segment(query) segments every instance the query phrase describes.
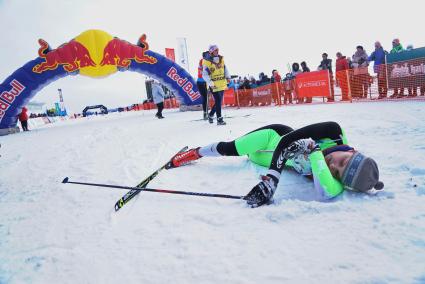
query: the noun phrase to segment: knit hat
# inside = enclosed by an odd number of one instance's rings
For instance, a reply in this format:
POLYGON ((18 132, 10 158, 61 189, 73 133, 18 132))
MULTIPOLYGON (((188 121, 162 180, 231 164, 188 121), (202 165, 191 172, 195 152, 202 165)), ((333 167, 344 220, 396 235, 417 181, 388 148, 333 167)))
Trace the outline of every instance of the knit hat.
POLYGON ((214 44, 212 45, 210 45, 209 48, 209 52, 212 53, 216 50, 218 50, 218 46, 214 44))
POLYGON ((374 188, 377 190, 381 190, 384 186, 383 182, 379 181, 379 172, 378 167, 375 161, 371 158, 365 156, 358 152, 355 152, 348 163, 347 166, 342 175, 341 181, 345 189, 362 192, 366 192, 374 188))

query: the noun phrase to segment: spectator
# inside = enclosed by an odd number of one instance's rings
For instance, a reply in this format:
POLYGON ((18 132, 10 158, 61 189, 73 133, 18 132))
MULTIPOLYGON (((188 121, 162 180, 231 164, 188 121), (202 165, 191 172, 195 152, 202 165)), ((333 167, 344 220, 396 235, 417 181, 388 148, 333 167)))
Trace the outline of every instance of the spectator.
MULTIPOLYGON (((417 87, 415 86, 411 87, 408 87, 408 96, 412 96, 416 97, 417 95, 417 87)), ((410 44, 406 46, 406 51, 410 51, 414 49, 413 45, 411 44, 410 44)))
POLYGON ((334 83, 332 67, 332 59, 328 59, 328 55, 327 53, 323 53, 322 56, 322 60, 318 68, 318 70, 329 70, 330 83, 331 91, 330 98, 326 101, 330 102, 333 102, 334 100, 334 83))
POLYGON ((205 81, 202 76, 203 68, 202 64, 203 60, 207 55, 208 51, 202 53, 202 59, 200 59, 198 67, 198 71, 197 86, 200 93, 202 97, 203 119, 206 120, 208 119, 208 93, 207 84, 205 81))
POLYGON ((348 71, 349 67, 349 63, 345 55, 344 57, 341 52, 337 52, 336 55, 337 58, 336 63, 336 85, 340 87, 341 88, 342 98, 343 101, 348 101, 349 99, 349 88, 348 84, 349 80, 348 81, 349 76, 348 71))
POLYGON ((366 52, 363 47, 360 45, 356 47, 356 52, 352 55, 353 75, 352 92, 353 96, 361 98, 366 98, 368 93, 368 89, 370 76, 368 72, 368 56, 366 52))
POLYGON ((401 41, 397 38, 393 40, 392 43, 393 48, 392 49, 390 52, 391 53, 399 53, 403 51, 404 51, 404 49, 400 42, 401 41))
POLYGON ((164 98, 165 94, 163 89, 161 85, 158 82, 154 81, 152 83, 152 92, 153 102, 156 104, 157 108, 157 112, 155 116, 159 119, 163 119, 164 118, 162 114, 162 113, 164 106, 164 98))
POLYGON ((299 64, 295 62, 295 63, 292 64, 292 70, 291 75, 294 77, 299 74, 303 72, 300 70, 300 66, 299 64))
MULTIPOLYGON (((303 74, 304 73, 310 72, 310 70, 305 61, 304 61, 300 63, 302 70, 303 74)), ((312 101, 312 97, 306 97, 305 100, 306 103, 311 103, 312 101)))
POLYGON ((258 87, 257 82, 253 76, 251 76, 250 81, 250 87, 251 89, 256 88, 258 87))
POLYGON ((208 54, 204 60, 203 58, 203 77, 209 86, 212 92, 214 99, 215 103, 210 112, 208 118, 209 122, 213 124, 213 118, 216 113, 217 115, 217 125, 225 125, 225 123, 222 116, 221 109, 224 92, 227 88, 227 85, 230 81, 230 76, 224 61, 224 57, 219 54, 219 49, 217 45, 210 45, 208 54))
POLYGON ((296 85, 295 80, 297 75, 302 73, 301 69, 300 71, 300 65, 296 62, 292 64, 292 70, 291 75, 293 79, 292 82, 293 88, 292 86, 293 94, 294 98, 297 100, 297 103, 302 103, 304 102, 304 98, 300 98, 298 95, 297 88, 295 87, 296 85))
POLYGON ((294 79, 291 73, 287 73, 284 79, 283 78, 284 92, 284 104, 286 105, 288 101, 291 105, 292 103, 292 92, 294 88, 294 83, 293 79, 294 79))
POLYGON ((368 61, 374 61, 374 72, 376 73, 378 82, 378 92, 379 94, 378 99, 386 98, 387 96, 387 79, 385 62, 385 58, 388 53, 388 52, 384 50, 380 42, 376 40, 375 45, 375 49, 368 58, 368 61))
MULTIPOLYGON (((401 44, 399 39, 397 38, 392 41, 392 49, 390 52, 391 54, 403 52, 404 50, 403 46, 401 44)), ((403 97, 404 93, 404 88, 402 87, 400 88, 396 87, 395 86, 393 95, 391 96, 392 98, 399 97, 403 97)))
POLYGON ((29 110, 25 107, 23 107, 21 111, 21 112, 18 117, 22 127, 23 131, 29 131, 28 126, 28 121, 29 117, 27 111, 29 110))
POLYGON ((302 71, 303 73, 308 72, 310 72, 310 70, 305 61, 301 62, 302 71))
POLYGON ((271 80, 270 79, 267 75, 264 74, 264 72, 261 72, 259 75, 259 81, 257 83, 258 86, 262 86, 265 85, 270 84, 271 80))
POLYGON ((250 86, 250 82, 247 77, 244 77, 242 84, 239 87, 239 89, 248 89, 252 88, 250 86))
POLYGON ((271 81, 272 83, 277 82, 277 83, 281 82, 281 77, 278 71, 274 69, 272 72, 272 76, 271 81))
POLYGON ((281 96, 283 95, 283 91, 282 86, 280 83, 282 80, 280 75, 278 71, 277 70, 273 70, 272 73, 271 83, 278 83, 274 85, 277 87, 275 88, 276 92, 273 92, 273 99, 276 105, 277 104, 281 105, 281 96))

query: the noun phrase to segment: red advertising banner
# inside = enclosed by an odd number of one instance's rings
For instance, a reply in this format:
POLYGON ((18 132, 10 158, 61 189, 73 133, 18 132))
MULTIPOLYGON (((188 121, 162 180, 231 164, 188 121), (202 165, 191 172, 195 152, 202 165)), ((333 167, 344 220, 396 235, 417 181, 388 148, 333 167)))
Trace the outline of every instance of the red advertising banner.
POLYGON ((223 100, 223 105, 234 106, 237 104, 235 94, 235 92, 233 88, 230 88, 224 91, 223 100))
POLYGON ((166 57, 174 62, 175 62, 175 52, 173 48, 165 48, 165 53, 166 57))
POLYGON ((322 71, 317 71, 302 73, 297 75, 295 81, 296 79, 296 88, 297 94, 299 98, 310 97, 330 97, 330 79, 328 70, 320 70, 322 71))

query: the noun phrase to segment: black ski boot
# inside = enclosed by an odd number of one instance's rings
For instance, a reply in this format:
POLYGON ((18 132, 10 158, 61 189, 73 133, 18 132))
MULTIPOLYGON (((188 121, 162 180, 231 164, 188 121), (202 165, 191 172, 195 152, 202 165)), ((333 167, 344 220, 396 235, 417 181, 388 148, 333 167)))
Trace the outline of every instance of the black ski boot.
POLYGON ((209 113, 205 112, 203 114, 203 120, 208 120, 208 114, 209 113))
POLYGON ((213 116, 208 115, 208 120, 211 125, 214 121, 214 120, 213 116))

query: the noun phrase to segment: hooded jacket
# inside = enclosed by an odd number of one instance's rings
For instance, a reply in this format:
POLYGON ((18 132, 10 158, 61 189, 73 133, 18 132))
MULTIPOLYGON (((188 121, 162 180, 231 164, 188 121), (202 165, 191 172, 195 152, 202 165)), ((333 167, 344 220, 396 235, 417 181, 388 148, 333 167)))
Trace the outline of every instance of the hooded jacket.
POLYGON ((21 113, 20 112, 18 119, 19 117, 19 121, 27 121, 29 117, 28 116, 28 112, 27 114, 28 109, 25 107, 23 107, 21 113))

